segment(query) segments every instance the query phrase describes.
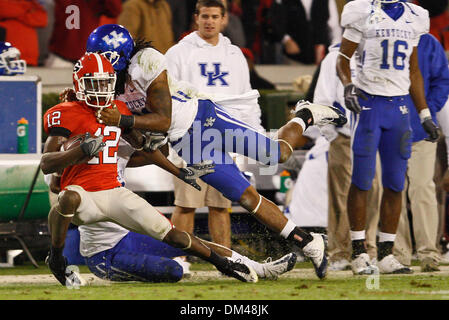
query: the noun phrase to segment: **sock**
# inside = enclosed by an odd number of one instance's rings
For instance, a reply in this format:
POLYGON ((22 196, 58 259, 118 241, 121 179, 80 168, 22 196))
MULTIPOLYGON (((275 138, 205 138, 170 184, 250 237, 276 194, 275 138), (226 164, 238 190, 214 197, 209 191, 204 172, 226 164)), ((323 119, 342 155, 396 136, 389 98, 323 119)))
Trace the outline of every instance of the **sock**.
POLYGON ((291 232, 287 238, 289 240, 295 241, 295 244, 299 246, 301 249, 305 247, 308 243, 312 241, 313 239, 312 235, 311 235, 303 230, 296 226, 291 232), (298 236, 303 239, 301 240, 300 240, 296 237, 298 236))
POLYGON ((308 126, 313 125, 313 118, 312 114, 310 110, 306 108, 302 109, 297 112, 296 113, 296 117, 297 117, 303 120, 306 126, 305 130, 306 128, 307 130, 308 126))
POLYGON ((365 244, 365 239, 361 239, 357 240, 352 240, 352 248, 353 250, 352 255, 352 259, 356 258, 359 255, 363 253, 366 253, 365 244))
POLYGON ((381 232, 379 232, 379 242, 394 242, 395 240, 396 234, 387 233, 381 232))
POLYGON ((378 261, 380 261, 385 257, 391 254, 393 249, 394 241, 384 241, 378 243, 378 261))

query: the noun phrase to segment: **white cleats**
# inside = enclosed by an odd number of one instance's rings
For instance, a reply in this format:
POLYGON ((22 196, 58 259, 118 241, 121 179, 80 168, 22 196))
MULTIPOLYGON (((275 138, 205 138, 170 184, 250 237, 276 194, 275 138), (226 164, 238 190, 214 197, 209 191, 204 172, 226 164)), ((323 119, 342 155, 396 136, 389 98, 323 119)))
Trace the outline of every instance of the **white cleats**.
POLYGON ((309 101, 300 100, 295 107, 294 113, 298 114, 299 110, 308 109, 312 115, 312 123, 308 123, 308 125, 312 125, 323 126, 327 124, 331 124, 335 125, 340 126, 344 125, 347 121, 347 119, 345 115, 342 111, 335 107, 322 105, 308 102, 309 101))
POLYGON ((271 262, 271 257, 266 260, 261 264, 262 268, 263 275, 259 274, 260 278, 275 280, 281 275, 293 269, 296 263, 297 257, 295 253, 290 253, 285 255, 279 259, 271 262))
POLYGON ((413 270, 403 265, 395 258, 393 254, 392 254, 385 256, 382 260, 378 261, 377 265, 381 274, 409 274, 413 273, 413 270))
POLYGON ((311 259, 315 269, 316 275, 321 279, 325 278, 327 270, 328 262, 326 255, 326 240, 325 235, 314 233, 309 233, 314 239, 310 242, 302 249, 305 256, 311 259))
POLYGON ((379 268, 371 263, 369 256, 367 253, 363 253, 355 257, 351 262, 351 268, 353 272, 354 275, 370 275, 374 274, 379 273, 379 268))

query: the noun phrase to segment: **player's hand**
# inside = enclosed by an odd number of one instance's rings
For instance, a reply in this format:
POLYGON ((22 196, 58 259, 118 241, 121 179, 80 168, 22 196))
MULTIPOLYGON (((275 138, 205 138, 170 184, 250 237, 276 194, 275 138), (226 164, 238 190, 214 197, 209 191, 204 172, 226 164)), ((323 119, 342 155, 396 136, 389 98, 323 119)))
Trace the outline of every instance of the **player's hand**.
POLYGON ((145 135, 146 141, 144 145, 143 150, 148 151, 154 151, 168 143, 168 138, 167 134, 155 132, 146 132, 145 135))
POLYGON ((215 166, 210 159, 197 164, 195 164, 186 168, 180 168, 180 173, 178 176, 178 178, 189 184, 201 192, 201 187, 197 184, 196 179, 201 177, 207 174, 215 172, 214 168, 215 166))
POLYGON ((357 114, 361 112, 362 109, 359 103, 358 98, 359 97, 365 100, 369 99, 364 95, 362 91, 356 87, 353 83, 349 83, 351 84, 346 85, 344 89, 344 94, 345 106, 351 111, 357 114))
POLYGON ((85 138, 83 142, 82 142, 80 146, 85 155, 90 158, 98 155, 99 152, 102 151, 105 146, 105 142, 102 142, 103 138, 103 134, 97 137, 92 137, 89 132, 86 132, 85 138))
POLYGON ((62 255, 62 248, 60 249, 51 248, 49 253, 45 260, 45 262, 48 266, 51 271, 58 281, 64 286, 78 286, 83 285, 83 281, 80 276, 69 268, 68 267, 67 259, 62 255))
POLYGON ((77 99, 75 91, 74 92, 73 88, 66 88, 59 94, 59 98, 60 102, 70 102, 77 101, 77 99))
POLYGON ((110 126, 116 126, 118 127, 120 123, 121 114, 120 112, 114 103, 111 104, 112 108, 105 108, 101 110, 98 110, 96 116, 97 116, 97 120, 100 124, 104 124, 110 126))
POLYGON ((424 139, 427 141, 433 142, 437 142, 439 138, 439 133, 438 128, 434 122, 433 121, 431 117, 422 120, 422 125, 424 129, 428 134, 428 137, 424 139))

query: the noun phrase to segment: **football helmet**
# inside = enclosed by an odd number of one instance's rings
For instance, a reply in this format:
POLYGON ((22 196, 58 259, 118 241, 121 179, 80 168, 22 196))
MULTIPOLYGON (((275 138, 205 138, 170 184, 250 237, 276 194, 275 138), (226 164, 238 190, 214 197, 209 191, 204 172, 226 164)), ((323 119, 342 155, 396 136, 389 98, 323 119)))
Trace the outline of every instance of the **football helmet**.
POLYGON ((122 26, 117 24, 107 24, 101 26, 96 29, 89 35, 86 46, 87 52, 95 52, 100 53, 106 57, 111 63, 117 72, 125 69, 131 57, 134 47, 134 41, 128 30, 122 26))
POLYGON ((20 51, 16 48, 12 46, 9 42, 0 42, 0 75, 6 75, 10 76, 11 75, 24 74, 26 71, 26 61, 20 59, 20 51))
POLYGON ((78 100, 83 101, 89 106, 97 108, 104 108, 110 106, 115 94, 115 90, 116 74, 112 65, 105 57, 97 53, 87 53, 74 65, 73 76, 73 81, 75 93, 78 100))

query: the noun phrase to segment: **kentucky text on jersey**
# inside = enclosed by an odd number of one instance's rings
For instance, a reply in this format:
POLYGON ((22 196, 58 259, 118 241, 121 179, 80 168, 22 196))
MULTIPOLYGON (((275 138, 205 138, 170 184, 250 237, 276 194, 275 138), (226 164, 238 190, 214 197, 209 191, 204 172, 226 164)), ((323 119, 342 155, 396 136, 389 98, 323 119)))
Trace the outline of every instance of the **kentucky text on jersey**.
POLYGON ((140 111, 144 106, 145 108, 145 98, 140 98, 140 99, 129 101, 127 101, 125 102, 129 110, 134 113, 135 112, 140 111))
POLYGON ((412 32, 404 30, 391 28, 392 29, 386 28, 388 29, 376 29, 376 37, 392 37, 404 39, 411 39, 413 36, 412 32))

